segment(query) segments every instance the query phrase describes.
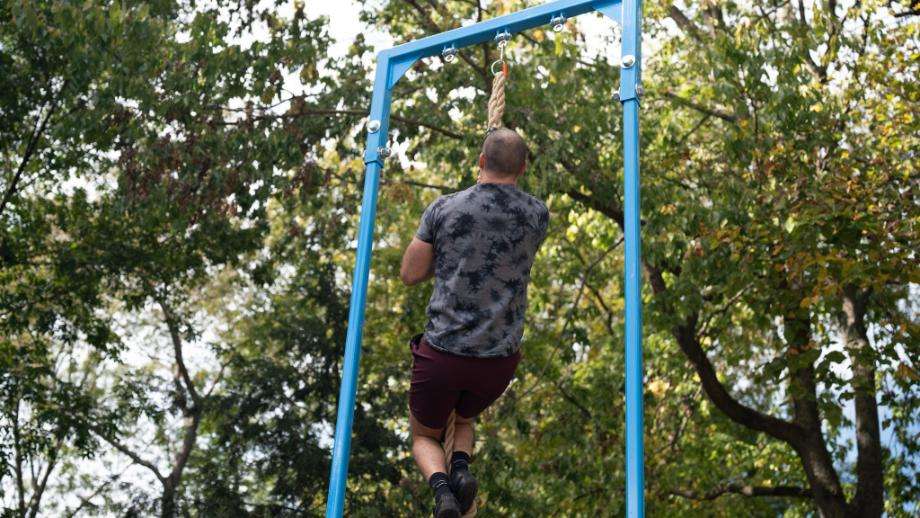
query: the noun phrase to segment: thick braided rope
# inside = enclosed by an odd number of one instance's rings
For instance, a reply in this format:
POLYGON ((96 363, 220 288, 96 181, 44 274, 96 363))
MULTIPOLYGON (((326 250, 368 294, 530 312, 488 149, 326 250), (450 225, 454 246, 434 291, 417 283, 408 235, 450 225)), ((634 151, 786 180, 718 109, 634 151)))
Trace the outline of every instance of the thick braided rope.
POLYGON ((507 65, 503 65, 503 69, 501 73, 494 75, 491 96, 488 105, 488 129, 491 130, 503 126, 502 119, 505 109, 505 87, 507 76, 507 65))
MULTIPOLYGON (((453 453, 455 437, 455 430, 456 412, 452 411, 450 415, 446 426, 444 440, 442 444, 445 455, 447 466, 447 471, 449 474, 451 467, 451 458, 453 453)), ((478 510, 476 501, 474 500, 473 504, 466 514, 463 515, 462 518, 471 518, 476 516, 478 510)))
MULTIPOLYGON (((494 76, 491 95, 488 105, 488 130, 503 127, 502 120, 505 109, 505 86, 508 72, 507 64, 503 64, 502 72, 494 76)), ((449 474, 451 466, 450 462, 454 449, 456 412, 451 412, 446 426, 444 440, 442 444, 449 474)), ((471 508, 462 518, 470 518, 475 516, 477 512, 477 505, 475 500, 471 508)))
POLYGON ((443 444, 443 449, 444 449, 448 472, 449 473, 451 466, 451 458, 453 453, 454 443, 456 414, 452 411, 447 422, 443 444))

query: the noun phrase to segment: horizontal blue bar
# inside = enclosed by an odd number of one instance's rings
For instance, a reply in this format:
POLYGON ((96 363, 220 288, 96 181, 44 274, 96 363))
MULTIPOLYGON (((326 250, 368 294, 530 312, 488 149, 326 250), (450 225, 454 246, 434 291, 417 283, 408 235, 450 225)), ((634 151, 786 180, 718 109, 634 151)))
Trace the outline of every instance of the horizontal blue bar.
POLYGON ((398 59, 408 57, 414 59, 438 55, 446 48, 451 47, 460 48, 494 40, 497 34, 504 31, 513 34, 543 25, 549 24, 553 17, 561 14, 567 19, 595 10, 609 13, 610 7, 619 4, 621 0, 558 0, 496 18, 452 30, 394 47, 380 53, 394 59, 398 59))

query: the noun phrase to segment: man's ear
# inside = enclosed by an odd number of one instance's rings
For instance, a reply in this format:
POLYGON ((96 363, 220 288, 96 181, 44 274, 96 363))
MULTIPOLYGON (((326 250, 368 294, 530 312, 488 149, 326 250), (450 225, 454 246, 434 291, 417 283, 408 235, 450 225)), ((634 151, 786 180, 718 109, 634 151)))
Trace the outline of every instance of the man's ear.
POLYGON ((527 168, 527 162, 525 159, 525 161, 522 165, 520 170, 517 176, 519 177, 523 176, 527 168))
POLYGON ((481 170, 485 168, 485 163, 486 159, 484 153, 480 153, 478 161, 478 166, 481 170))

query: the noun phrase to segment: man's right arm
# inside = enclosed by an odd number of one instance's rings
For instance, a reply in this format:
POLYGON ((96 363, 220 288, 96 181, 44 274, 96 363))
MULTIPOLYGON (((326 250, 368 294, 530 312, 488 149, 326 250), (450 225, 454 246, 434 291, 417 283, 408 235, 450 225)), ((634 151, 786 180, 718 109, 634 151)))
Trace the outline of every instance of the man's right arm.
POLYGON ((404 253, 400 275, 402 281, 409 286, 417 284, 434 276, 434 244, 438 227, 436 215, 437 201, 427 207, 422 216, 420 224, 416 234, 404 253))
POLYGON ((400 277, 404 284, 411 286, 420 283, 434 276, 434 248, 432 244, 421 240, 415 236, 407 248, 404 254, 401 267, 400 277))

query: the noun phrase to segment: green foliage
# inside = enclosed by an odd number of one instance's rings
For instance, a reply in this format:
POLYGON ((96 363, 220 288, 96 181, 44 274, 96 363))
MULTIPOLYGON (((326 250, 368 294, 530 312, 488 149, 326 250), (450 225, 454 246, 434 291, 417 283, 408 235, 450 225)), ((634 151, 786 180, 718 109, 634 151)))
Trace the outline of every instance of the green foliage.
MULTIPOLYGON (((372 50, 359 35, 343 59, 330 58, 327 19, 310 17, 309 3, 63 2, 3 1, 0 5, 0 496, 5 515, 320 516, 324 505, 363 170, 361 118, 367 111, 372 50)), ((662 516, 813 516, 820 505, 812 498, 749 496, 753 489, 809 488, 807 464, 789 444, 728 415, 702 384, 695 345, 712 366, 716 382, 748 409, 802 424, 801 407, 815 404, 819 433, 851 505, 859 485, 852 405, 867 394, 880 405, 885 511, 907 517, 920 502, 918 422, 917 262, 918 26, 904 3, 689 2, 685 7, 646 1, 642 147, 647 511, 662 516), (868 385, 853 368, 871 365, 868 385)), ((609 516, 623 513, 622 197, 621 110, 612 100, 619 71, 607 56, 586 54, 581 22, 572 20, 563 34, 539 29, 514 39, 505 123, 525 135, 533 154, 523 187, 549 201, 551 231, 534 268, 523 363, 507 394, 481 418, 474 469, 482 482, 482 516, 609 516)), ((430 495, 409 454, 406 415, 410 360, 405 341, 424 325, 429 287, 407 289, 398 282, 399 259, 427 202, 474 182, 495 48, 468 48, 454 65, 423 59, 395 86, 392 139, 406 153, 389 160, 381 189, 347 500, 350 516, 420 515, 429 511, 430 495)), ((401 42, 517 9, 535 2, 366 2, 360 15, 373 28, 401 42)))

